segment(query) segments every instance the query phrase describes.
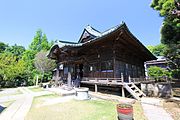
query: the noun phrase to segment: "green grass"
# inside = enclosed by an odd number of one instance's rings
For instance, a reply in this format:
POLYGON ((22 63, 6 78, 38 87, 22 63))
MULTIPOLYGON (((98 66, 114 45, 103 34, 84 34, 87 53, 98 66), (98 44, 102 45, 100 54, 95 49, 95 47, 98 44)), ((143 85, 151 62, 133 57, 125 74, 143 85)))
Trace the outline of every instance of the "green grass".
POLYGON ((29 87, 28 89, 34 92, 37 92, 44 91, 44 89, 40 87, 35 87, 31 88, 29 87))
POLYGON ((133 106, 133 111, 134 115, 133 113, 134 117, 133 115, 134 119, 135 120, 147 120, 147 119, 144 114, 143 111, 143 109, 139 101, 136 101, 135 105, 134 103, 133 106))
MULTIPOLYGON (((43 106, 43 102, 47 99, 52 99, 57 97, 57 95, 50 95, 46 96, 36 97, 33 102, 33 104, 28 114, 27 115, 25 120, 47 120, 51 119, 56 120, 117 120, 117 116, 116 107, 117 102, 108 101, 102 100, 96 100, 80 101, 72 100, 67 102, 51 105, 49 105, 43 106)), ((144 117, 143 113, 142 108, 139 102, 137 102, 133 105, 134 109, 134 120, 148 120, 144 117)))
MULTIPOLYGON (((115 120, 117 116, 116 109, 116 103, 114 102, 100 100, 80 101, 72 100, 68 102, 62 103, 46 106, 37 106, 41 104, 42 104, 43 100, 49 97, 49 96, 46 96, 42 97, 38 97, 34 99, 33 104, 27 116, 26 115, 26 120, 37 120, 35 119, 42 120, 47 120, 51 119, 56 120, 115 120)), ((51 96, 50 95, 51 98, 55 96, 51 96)))

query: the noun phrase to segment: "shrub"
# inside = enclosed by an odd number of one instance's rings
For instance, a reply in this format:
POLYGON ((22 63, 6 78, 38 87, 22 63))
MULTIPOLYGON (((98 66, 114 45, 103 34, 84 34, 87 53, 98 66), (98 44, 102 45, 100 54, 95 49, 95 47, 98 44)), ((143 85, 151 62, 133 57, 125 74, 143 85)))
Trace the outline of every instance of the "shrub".
POLYGON ((155 66, 150 66, 152 67, 148 68, 148 75, 151 77, 155 78, 156 80, 160 80, 160 78, 165 77, 171 77, 171 72, 159 67, 155 66))

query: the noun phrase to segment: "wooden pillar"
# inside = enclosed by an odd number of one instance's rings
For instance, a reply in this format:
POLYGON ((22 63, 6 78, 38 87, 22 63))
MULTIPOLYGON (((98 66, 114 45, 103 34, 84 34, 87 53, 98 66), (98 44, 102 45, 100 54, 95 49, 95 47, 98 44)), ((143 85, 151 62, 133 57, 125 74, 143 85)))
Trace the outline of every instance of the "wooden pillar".
POLYGON ((130 74, 128 78, 129 82, 130 83, 131 83, 131 79, 130 74))
POLYGON ((101 55, 98 48, 97 50, 96 48, 97 58, 98 64, 97 62, 98 68, 98 75, 94 77, 101 77, 101 55))
POLYGON ((95 93, 99 92, 98 91, 98 88, 96 83, 95 85, 95 93))
POLYGON ((125 97, 124 86, 124 80, 123 73, 121 73, 122 86, 121 90, 122 92, 122 97, 125 97))
POLYGON ((116 78, 116 56, 115 53, 116 55, 115 51, 115 47, 113 45, 113 77, 116 78))

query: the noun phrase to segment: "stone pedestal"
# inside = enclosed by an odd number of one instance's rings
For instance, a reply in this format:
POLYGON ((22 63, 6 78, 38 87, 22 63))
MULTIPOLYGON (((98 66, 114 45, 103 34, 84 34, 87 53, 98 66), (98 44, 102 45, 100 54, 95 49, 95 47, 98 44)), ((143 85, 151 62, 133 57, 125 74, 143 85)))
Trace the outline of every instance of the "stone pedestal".
POLYGON ((89 94, 88 95, 89 88, 83 87, 79 88, 75 88, 76 93, 75 94, 75 99, 80 100, 86 100, 90 99, 89 94))

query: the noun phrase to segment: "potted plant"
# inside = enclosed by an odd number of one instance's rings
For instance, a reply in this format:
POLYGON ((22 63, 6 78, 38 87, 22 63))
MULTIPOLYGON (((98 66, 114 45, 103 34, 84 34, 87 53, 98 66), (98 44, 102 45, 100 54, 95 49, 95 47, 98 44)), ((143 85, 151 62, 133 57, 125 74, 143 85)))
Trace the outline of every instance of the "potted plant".
POLYGON ((119 103, 121 104, 117 104, 117 108, 118 118, 120 120, 133 120, 133 106, 131 104, 123 103, 119 103))

